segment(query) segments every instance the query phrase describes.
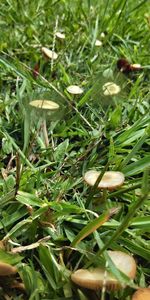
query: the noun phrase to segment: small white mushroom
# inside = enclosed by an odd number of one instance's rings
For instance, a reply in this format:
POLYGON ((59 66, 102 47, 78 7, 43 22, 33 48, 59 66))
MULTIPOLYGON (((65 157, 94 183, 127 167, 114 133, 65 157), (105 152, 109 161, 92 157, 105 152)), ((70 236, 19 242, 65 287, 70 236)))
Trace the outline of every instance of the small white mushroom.
MULTIPOLYGON (((108 271, 106 275, 106 271, 105 268, 94 268, 90 269, 80 269, 74 272, 71 276, 71 280, 76 284, 79 286, 90 289, 95 290, 100 289, 103 287, 104 281, 105 279, 106 288, 109 290, 116 290, 122 287, 122 286, 118 280, 109 272, 108 271)), ((125 274, 131 279, 134 279, 136 274, 136 263, 132 256, 120 251, 108 251, 108 253, 113 262, 117 268, 125 274)))
POLYGON ((136 71, 141 70, 142 66, 139 64, 131 64, 130 67, 134 70, 138 70, 136 71))
POLYGON ((66 88, 69 93, 72 94, 76 94, 74 95, 81 94, 83 93, 83 89, 76 85, 73 85, 69 86, 66 88))
POLYGON ((101 32, 100 36, 101 38, 105 38, 105 33, 103 32, 101 32))
MULTIPOLYGON (((122 185, 123 185, 125 178, 123 173, 116 171, 108 171, 106 172, 105 172, 100 182, 99 183, 97 188, 102 189, 104 189, 113 190, 122 185)), ((84 176, 84 180, 86 181, 86 183, 93 187, 97 180, 100 175, 100 172, 93 170, 89 170, 91 171, 87 171, 84 176)))
POLYGON ((139 64, 131 64, 131 66, 137 68, 141 68, 141 65, 139 64))
POLYGON ((58 58, 58 54, 55 52, 45 47, 41 47, 43 48, 41 49, 43 54, 48 58, 55 60, 58 58))
POLYGON ((102 46, 102 42, 101 41, 97 39, 95 42, 95 46, 99 46, 98 47, 102 46))
POLYGON ((29 103, 31 106, 42 109, 49 110, 55 110, 59 108, 59 105, 55 102, 48 100, 44 100, 40 99, 42 100, 34 100, 29 103))
POLYGON ((57 37, 60 39, 65 39, 65 34, 64 34, 60 32, 56 32, 55 36, 56 34, 56 38, 57 37))
POLYGON ((59 109, 59 105, 56 102, 48 100, 40 99, 42 100, 34 100, 29 103, 29 105, 30 105, 35 108, 33 109, 38 109, 44 111, 42 112, 43 118, 43 122, 42 126, 43 130, 43 135, 45 142, 46 147, 50 146, 49 145, 48 133, 47 131, 46 120, 44 116, 45 116, 45 111, 47 110, 51 110, 49 111, 53 112, 58 109, 59 109))
POLYGON ((113 82, 108 82, 104 84, 102 88, 103 89, 103 93, 105 96, 114 95, 118 94, 121 90, 120 86, 119 86, 113 82))
POLYGON ((150 288, 142 288, 138 289, 134 294, 133 293, 132 300, 150 300, 150 288))

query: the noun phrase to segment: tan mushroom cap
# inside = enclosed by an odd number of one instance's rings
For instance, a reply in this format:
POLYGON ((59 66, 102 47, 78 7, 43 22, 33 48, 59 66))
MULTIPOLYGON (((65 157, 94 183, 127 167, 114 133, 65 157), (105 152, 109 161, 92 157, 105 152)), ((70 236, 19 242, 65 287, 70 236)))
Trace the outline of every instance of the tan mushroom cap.
MULTIPOLYGON (((89 270, 85 269, 80 269, 74 272, 71 276, 71 280, 76 284, 82 287, 94 290, 100 289, 103 287, 104 281, 105 279, 106 281, 106 288, 113 290, 115 290, 121 288, 121 284, 120 283, 112 274, 108 272, 106 273, 105 269, 103 268, 94 268, 89 270)), ((135 261, 132 256, 120 251, 108 251, 109 255, 117 268, 124 273, 131 279, 134 279, 136 272, 136 265, 135 261)))
POLYGON ((105 96, 114 95, 118 94, 121 90, 120 86, 119 86, 113 82, 108 82, 104 84, 102 88, 103 89, 103 93, 105 96))
POLYGON ((57 53, 45 47, 42 47, 41 49, 43 54, 48 58, 55 60, 57 59, 58 55, 57 53))
POLYGON ((5 276, 12 275, 17 273, 17 268, 11 265, 6 263, 0 262, 0 276, 5 276))
POLYGON ((72 85, 70 86, 69 86, 66 88, 69 93, 72 94, 82 94, 83 93, 83 89, 76 85, 72 85))
POLYGON ((150 288, 142 288, 138 290, 133 294, 132 299, 133 300, 150 300, 150 288))
POLYGON ((139 64, 131 64, 132 67, 136 69, 141 69, 142 66, 139 64))
MULTIPOLYGON (((123 185, 125 178, 123 173, 116 171, 108 171, 106 172, 105 172, 101 180, 98 185, 99 190, 100 189, 104 189, 113 190, 122 185, 123 185)), ((91 171, 87 171, 84 176, 84 181, 85 179, 86 183, 90 185, 91 186, 95 186, 93 185, 97 182, 96 181, 100 175, 100 172, 93 170, 89 170, 91 171)))
POLYGON ((55 110, 59 108, 59 105, 55 102, 48 100, 44 100, 40 99, 42 100, 34 100, 29 103, 30 105, 37 108, 51 110, 55 110))
POLYGON ((119 270, 126 274, 129 278, 134 279, 136 274, 136 263, 133 257, 130 255, 121 251, 108 251, 108 253, 114 263, 119 270))

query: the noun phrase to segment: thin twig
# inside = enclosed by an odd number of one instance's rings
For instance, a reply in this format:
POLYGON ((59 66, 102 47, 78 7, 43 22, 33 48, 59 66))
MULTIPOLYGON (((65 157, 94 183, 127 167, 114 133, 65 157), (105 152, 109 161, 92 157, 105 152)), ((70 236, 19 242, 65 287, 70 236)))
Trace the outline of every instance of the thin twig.
POLYGON ((46 121, 44 118, 43 123, 43 127, 42 125, 43 130, 43 134, 45 145, 47 148, 49 145, 49 141, 47 129, 46 121))
POLYGON ((51 67, 51 73, 53 70, 54 59, 54 55, 56 40, 56 34, 58 26, 58 18, 59 18, 57 14, 55 25, 54 32, 53 43, 52 48, 52 52, 51 67))

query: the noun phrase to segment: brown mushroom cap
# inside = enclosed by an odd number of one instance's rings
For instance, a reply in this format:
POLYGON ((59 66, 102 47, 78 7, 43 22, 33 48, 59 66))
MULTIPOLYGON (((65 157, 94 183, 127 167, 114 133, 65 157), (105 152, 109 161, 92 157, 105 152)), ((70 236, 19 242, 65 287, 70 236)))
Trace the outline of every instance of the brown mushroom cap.
MULTIPOLYGON (((89 270, 85 269, 80 269, 74 272, 71 276, 71 280, 76 284, 82 287, 90 289, 95 290, 102 288, 105 280, 106 284, 106 288, 113 290, 120 288, 121 288, 121 285, 119 281, 109 272, 106 273, 106 270, 103 268, 94 268, 89 270)), ((120 251, 108 251, 109 255, 117 268, 128 276, 129 278, 134 279, 136 272, 136 265, 135 261, 132 256, 120 251)))
MULTIPOLYGON (((115 171, 107 171, 109 172, 105 172, 101 180, 98 185, 98 188, 101 189, 106 189, 111 190, 115 189, 120 186, 123 185, 125 178, 123 173, 115 171)), ((84 176, 84 180, 86 181, 86 183, 93 187, 100 174, 100 172, 93 170, 89 170, 91 171, 87 171, 84 176)))
POLYGON ((133 300, 150 300, 150 288, 143 288, 138 290, 133 294, 132 299, 133 300))
POLYGON ((0 276, 5 276, 12 275, 17 273, 17 268, 16 267, 6 263, 0 262, 0 276))
POLYGON ((29 104, 34 107, 47 110, 55 110, 59 108, 59 105, 55 102, 48 100, 34 100, 29 103, 29 104))

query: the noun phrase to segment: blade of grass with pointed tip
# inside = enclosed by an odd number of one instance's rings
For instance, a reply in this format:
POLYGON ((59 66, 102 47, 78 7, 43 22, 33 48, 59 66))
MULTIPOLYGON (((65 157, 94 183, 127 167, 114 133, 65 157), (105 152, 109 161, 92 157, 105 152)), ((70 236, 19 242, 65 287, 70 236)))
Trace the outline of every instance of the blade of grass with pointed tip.
POLYGON ((137 152, 142 146, 143 144, 146 140, 148 136, 147 131, 138 141, 133 148, 122 162, 119 167, 119 169, 121 169, 125 167, 128 163, 134 156, 137 152))
POLYGON ((124 168, 123 167, 122 171, 126 176, 133 176, 133 175, 141 173, 143 170, 144 169, 150 167, 150 155, 146 156, 128 165, 124 168))
POLYGON ((82 240, 92 233, 100 227, 107 221, 108 221, 109 217, 110 217, 110 213, 108 212, 106 212, 104 213, 97 218, 88 223, 84 228, 80 231, 72 242, 70 246, 72 247, 76 247, 81 240, 82 240))
POLYGON ((18 191, 16 198, 20 203, 27 205, 42 207, 43 207, 44 203, 44 202, 34 195, 32 194, 21 191, 18 191))

